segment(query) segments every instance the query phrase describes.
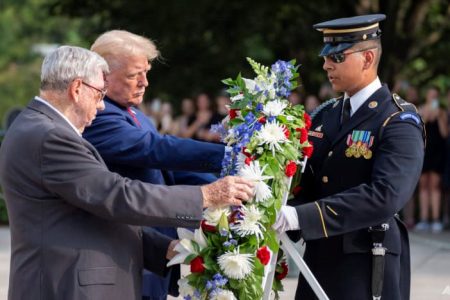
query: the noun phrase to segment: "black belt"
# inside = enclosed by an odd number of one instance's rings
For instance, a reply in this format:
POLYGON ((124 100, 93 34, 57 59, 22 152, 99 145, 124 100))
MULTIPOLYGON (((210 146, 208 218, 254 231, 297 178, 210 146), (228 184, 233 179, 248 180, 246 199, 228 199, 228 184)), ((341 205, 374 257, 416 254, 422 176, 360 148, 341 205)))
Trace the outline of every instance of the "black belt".
POLYGON ((372 261, 372 292, 373 300, 380 300, 382 292, 384 275, 385 257, 386 249, 383 244, 385 233, 389 228, 389 224, 387 223, 380 224, 382 225, 374 226, 369 228, 369 232, 371 232, 373 245, 372 252, 373 256, 372 261))

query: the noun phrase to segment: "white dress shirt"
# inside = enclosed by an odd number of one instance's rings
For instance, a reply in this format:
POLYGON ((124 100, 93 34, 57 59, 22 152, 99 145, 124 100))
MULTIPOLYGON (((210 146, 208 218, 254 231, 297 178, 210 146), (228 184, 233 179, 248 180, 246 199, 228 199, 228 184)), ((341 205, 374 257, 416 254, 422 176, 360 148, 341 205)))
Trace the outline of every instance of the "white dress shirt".
MULTIPOLYGON (((365 87, 356 93, 351 97, 350 97, 350 103, 351 107, 350 112, 350 116, 352 116, 371 95, 382 86, 380 81, 378 77, 375 80, 365 87)), ((345 99, 349 98, 348 94, 346 92, 344 95, 344 99, 345 99)))

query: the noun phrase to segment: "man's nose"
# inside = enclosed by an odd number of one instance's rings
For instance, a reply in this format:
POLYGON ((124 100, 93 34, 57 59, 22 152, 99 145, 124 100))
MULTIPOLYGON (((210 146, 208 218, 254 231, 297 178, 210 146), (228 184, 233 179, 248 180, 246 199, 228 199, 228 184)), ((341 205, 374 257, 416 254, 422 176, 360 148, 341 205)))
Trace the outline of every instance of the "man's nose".
POLYGON ((330 59, 329 59, 326 57, 324 57, 323 69, 326 71, 332 68, 331 67, 330 59))
POLYGON ((140 76, 139 81, 139 85, 147 87, 148 86, 148 82, 146 74, 144 74, 140 76))

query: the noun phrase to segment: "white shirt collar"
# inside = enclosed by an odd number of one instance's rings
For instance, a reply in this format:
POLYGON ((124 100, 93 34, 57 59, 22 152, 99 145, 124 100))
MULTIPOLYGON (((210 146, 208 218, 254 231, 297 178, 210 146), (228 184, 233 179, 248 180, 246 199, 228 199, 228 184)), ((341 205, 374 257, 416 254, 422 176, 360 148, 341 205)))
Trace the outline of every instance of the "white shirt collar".
POLYGON ((81 134, 78 130, 69 120, 69 119, 53 106, 47 101, 44 99, 38 96, 36 96, 35 99, 36 100, 46 105, 54 111, 64 119, 74 130, 79 136, 83 136, 81 134))
MULTIPOLYGON (((351 116, 355 113, 368 98, 377 90, 381 87, 382 87, 381 83, 378 77, 375 80, 365 87, 356 93, 351 97, 350 96, 351 112, 351 116)), ((346 99, 349 97, 346 92, 344 95, 344 99, 346 99)))

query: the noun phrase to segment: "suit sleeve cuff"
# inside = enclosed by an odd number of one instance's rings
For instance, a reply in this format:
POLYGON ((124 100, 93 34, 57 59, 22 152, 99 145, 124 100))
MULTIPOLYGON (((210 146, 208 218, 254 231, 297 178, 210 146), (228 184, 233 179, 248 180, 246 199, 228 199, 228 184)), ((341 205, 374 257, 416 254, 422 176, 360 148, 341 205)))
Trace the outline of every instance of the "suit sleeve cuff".
POLYGON ((312 240, 321 238, 325 237, 328 238, 328 233, 327 228, 322 210, 318 202, 309 203, 298 206, 295 207, 298 215, 299 225, 302 231, 302 237, 306 240, 312 240))

